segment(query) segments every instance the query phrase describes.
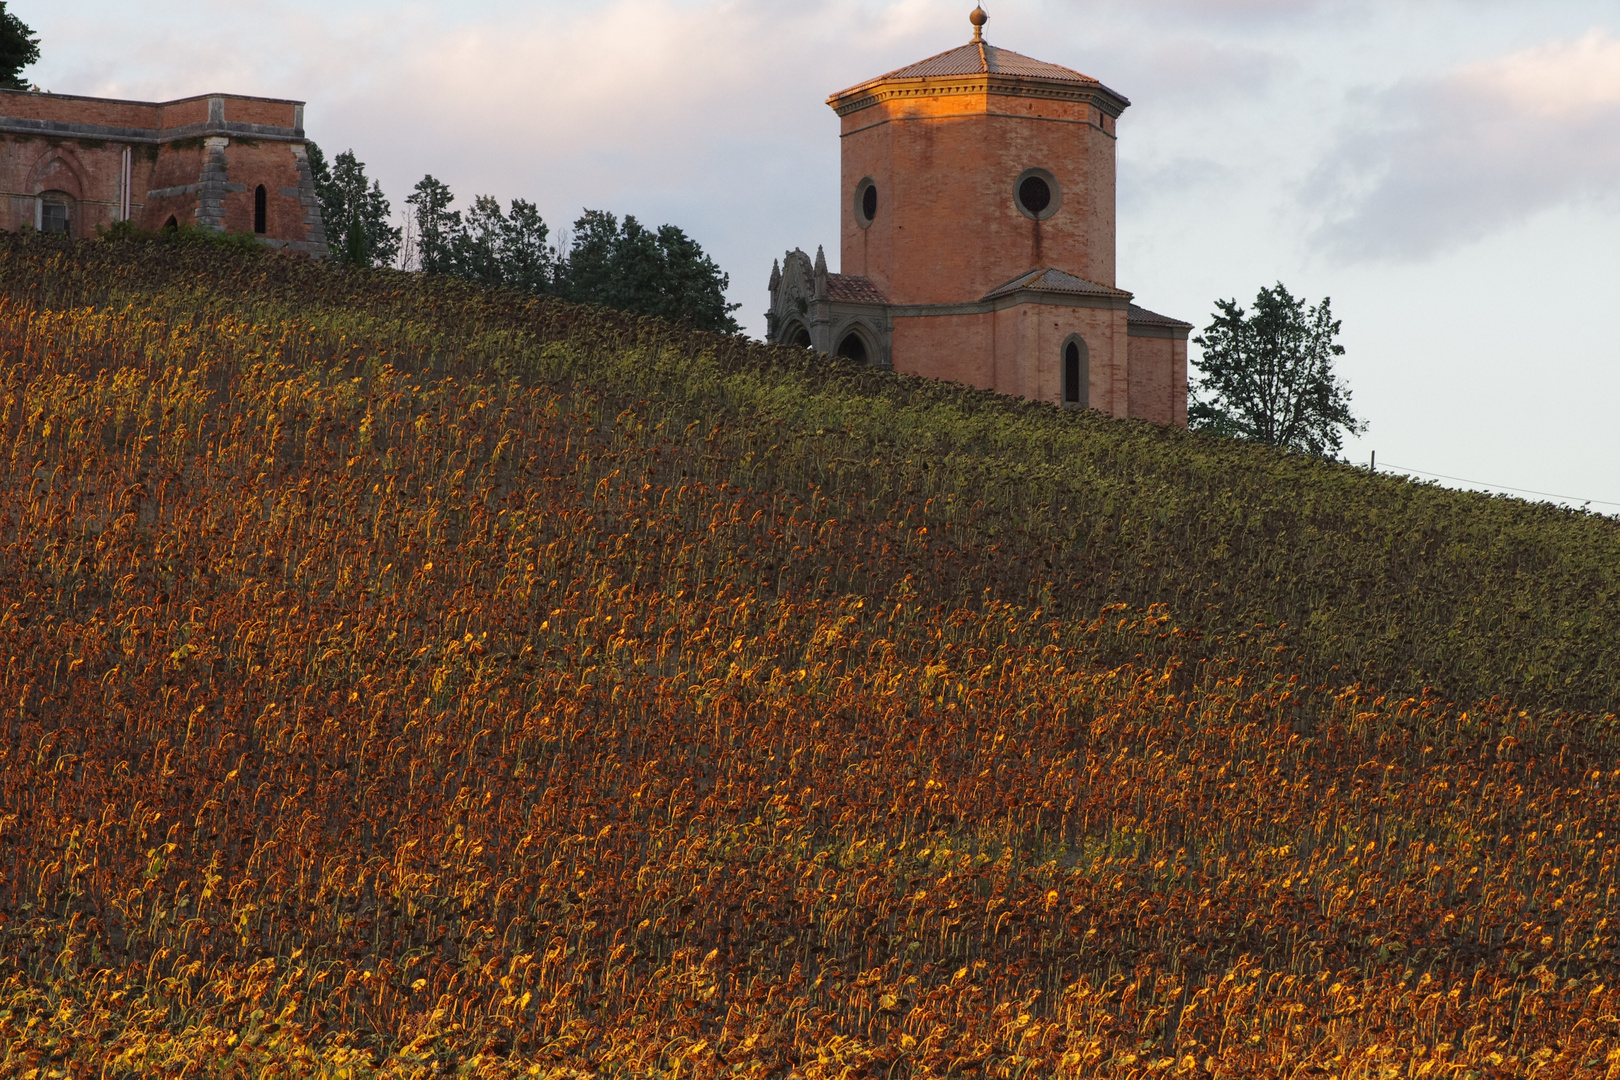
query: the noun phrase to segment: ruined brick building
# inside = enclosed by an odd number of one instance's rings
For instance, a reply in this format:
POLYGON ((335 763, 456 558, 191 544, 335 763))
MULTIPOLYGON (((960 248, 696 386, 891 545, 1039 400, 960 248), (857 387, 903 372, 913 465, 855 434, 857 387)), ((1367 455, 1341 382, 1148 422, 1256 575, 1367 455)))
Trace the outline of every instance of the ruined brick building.
POLYGON ((216 94, 160 103, 138 102, 33 92, 0 91, 0 228, 12 231, 25 227, 82 237, 96 236, 97 227, 127 220, 147 229, 183 225, 256 235, 267 245, 324 257, 327 253, 324 228, 308 162, 301 102, 216 94))
POLYGON ((975 9, 971 43, 836 93, 827 101, 841 119, 841 273, 831 273, 820 249, 813 261, 801 249, 789 253, 770 278, 769 340, 833 353, 926 377, 954 380, 1012 395, 1186 426, 1188 324, 1139 308, 1115 280, 1115 139, 1128 100, 1089 76, 990 45, 983 39, 984 11, 975 9))

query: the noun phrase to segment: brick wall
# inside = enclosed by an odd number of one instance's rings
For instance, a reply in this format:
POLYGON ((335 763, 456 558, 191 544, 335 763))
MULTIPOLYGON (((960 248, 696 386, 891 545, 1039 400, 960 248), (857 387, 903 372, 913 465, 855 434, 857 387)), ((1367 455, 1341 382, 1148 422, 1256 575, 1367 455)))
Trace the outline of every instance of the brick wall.
POLYGON ((1051 265, 1104 285, 1114 285, 1115 181, 1114 137, 1096 123, 1102 115, 1089 103, 1012 97, 984 92, 885 100, 844 116, 841 180, 842 272, 867 276, 895 303, 945 303, 976 299, 1023 272, 1051 265), (1031 220, 1015 205, 1014 188, 1019 175, 1031 167, 1047 169, 1059 183, 1060 208, 1045 220, 1031 220), (878 213, 863 229, 855 212, 856 186, 869 175, 878 186, 878 213))
POLYGON ((0 91, 0 229, 38 226, 45 201, 66 201, 70 206, 70 232, 86 238, 121 218, 127 205, 129 219, 142 227, 159 230, 169 222, 242 233, 254 233, 256 188, 266 190, 266 228, 261 238, 268 244, 325 256, 324 230, 307 165, 301 102, 212 95, 159 104, 61 95, 0 91), (129 163, 129 192, 123 190, 126 155, 129 163), (67 195, 67 200, 50 200, 52 193, 67 195))

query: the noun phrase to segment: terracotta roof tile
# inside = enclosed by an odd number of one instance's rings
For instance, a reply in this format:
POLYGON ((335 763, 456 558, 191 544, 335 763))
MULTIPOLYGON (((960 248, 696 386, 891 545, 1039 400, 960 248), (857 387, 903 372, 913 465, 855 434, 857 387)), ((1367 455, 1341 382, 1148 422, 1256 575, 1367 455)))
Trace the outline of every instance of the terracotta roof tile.
POLYGON ((901 79, 943 77, 983 74, 1000 74, 1095 84, 1097 80, 1076 71, 984 43, 973 42, 885 74, 881 79, 901 79))
POLYGON ((984 299, 988 300, 1025 290, 1101 296, 1128 297, 1131 293, 1093 282, 1054 268, 1048 268, 1027 272, 986 294, 984 299))
POLYGON ((1147 310, 1135 304, 1129 304, 1128 309, 1128 324, 1151 325, 1191 330, 1193 328, 1191 324, 1147 310))
POLYGON ((868 278, 862 276, 827 273, 828 299, 837 302, 880 304, 888 304, 887 300, 868 278))

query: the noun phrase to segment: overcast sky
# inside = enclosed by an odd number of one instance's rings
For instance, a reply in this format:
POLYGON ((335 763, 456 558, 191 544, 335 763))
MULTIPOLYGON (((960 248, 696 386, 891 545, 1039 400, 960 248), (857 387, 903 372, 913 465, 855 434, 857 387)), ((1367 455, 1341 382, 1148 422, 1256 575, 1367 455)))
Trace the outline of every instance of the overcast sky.
MULTIPOLYGON (((1279 280, 1312 301, 1328 295, 1344 325, 1342 371, 1371 430, 1346 448, 1348 457, 1474 481, 1594 500, 1591 509, 1620 513, 1620 353, 1613 324, 1620 298, 1620 6, 1584 0, 1345 0, 987 0, 989 42, 1091 74, 1133 101, 1119 126, 1119 282, 1145 306, 1205 326, 1217 297, 1250 301, 1259 287, 1279 280)), ((397 207, 424 172, 445 180, 465 203, 474 194, 530 198, 556 229, 590 206, 685 228, 728 270, 746 329, 761 334, 771 260, 787 249, 825 244, 837 264, 838 122, 823 102, 829 93, 967 41, 969 0, 436 0, 420 3, 208 0, 12 0, 8 8, 40 33, 44 59, 26 74, 51 91, 157 100, 217 91, 306 99, 306 129, 330 154, 352 147, 397 207)))

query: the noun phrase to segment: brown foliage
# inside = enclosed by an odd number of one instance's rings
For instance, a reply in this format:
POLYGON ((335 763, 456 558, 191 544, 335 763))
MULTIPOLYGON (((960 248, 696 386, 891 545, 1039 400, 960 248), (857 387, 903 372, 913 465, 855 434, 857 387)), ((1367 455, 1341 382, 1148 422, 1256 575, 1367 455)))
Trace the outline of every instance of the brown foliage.
POLYGON ((436 375, 419 337, 286 315, 252 320, 157 298, 135 306, 56 310, 25 299, 0 302, 0 851, 0 1066, 47 1075, 432 1073, 764 1076, 1600 1076, 1620 1060, 1612 914, 1619 777, 1603 716, 1543 720, 1494 701, 1462 709, 1433 694, 1398 697, 1299 679, 1286 649, 1180 662, 1178 626, 1162 608, 1064 615, 993 597, 941 600, 916 585, 962 558, 901 506, 867 515, 810 488, 739 486, 703 464, 711 432, 676 428, 579 383, 436 375), (855 573, 884 589, 834 589, 855 573))

